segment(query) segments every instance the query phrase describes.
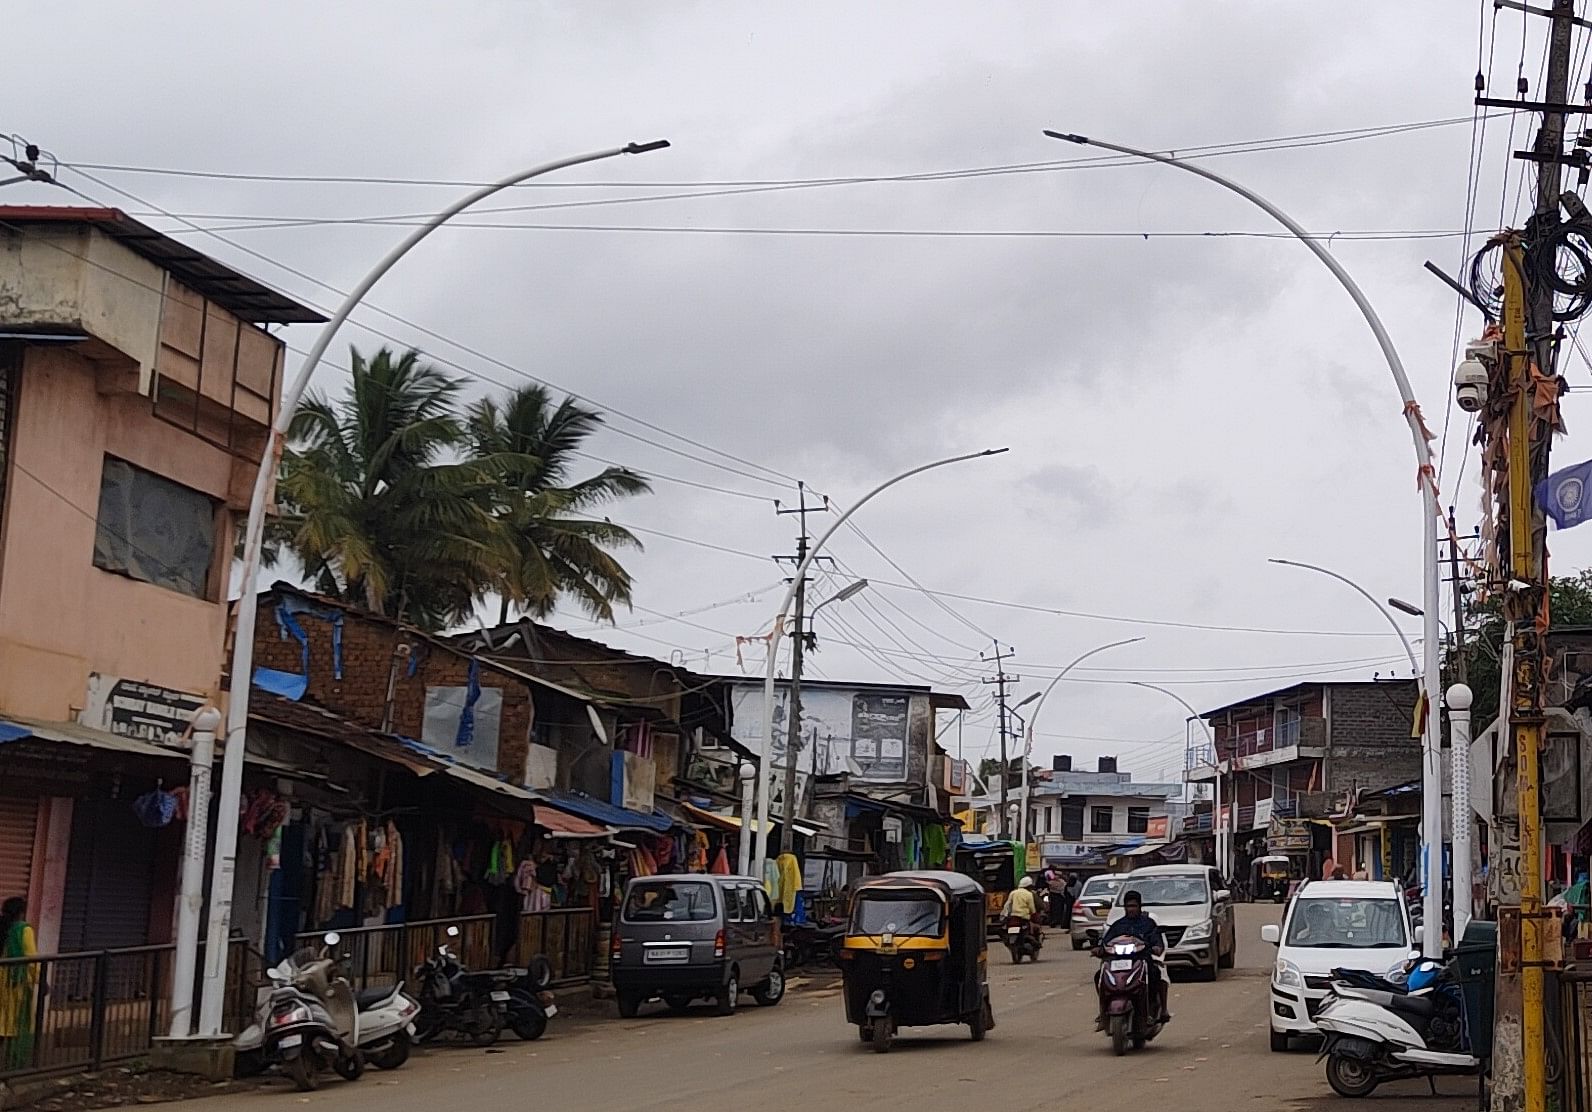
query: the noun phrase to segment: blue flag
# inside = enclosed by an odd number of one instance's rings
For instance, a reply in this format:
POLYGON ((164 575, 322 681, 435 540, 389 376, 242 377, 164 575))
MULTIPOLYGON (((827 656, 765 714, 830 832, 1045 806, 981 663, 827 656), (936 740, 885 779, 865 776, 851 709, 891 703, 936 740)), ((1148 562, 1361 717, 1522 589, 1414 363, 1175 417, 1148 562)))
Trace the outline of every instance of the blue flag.
POLYGON ((1534 493, 1538 504, 1560 529, 1566 529, 1582 523, 1592 516, 1592 499, 1589 495, 1592 484, 1592 460, 1553 473, 1535 486, 1534 493))

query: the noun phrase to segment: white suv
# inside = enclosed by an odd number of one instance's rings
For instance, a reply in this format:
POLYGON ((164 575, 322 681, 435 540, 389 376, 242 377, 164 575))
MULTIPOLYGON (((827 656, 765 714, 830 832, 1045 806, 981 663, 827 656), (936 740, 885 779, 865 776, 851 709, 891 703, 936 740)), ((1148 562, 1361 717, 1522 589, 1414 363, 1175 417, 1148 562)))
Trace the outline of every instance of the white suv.
POLYGON ((1419 931, 1412 928, 1399 885, 1389 882, 1355 881, 1324 881, 1305 884, 1288 906, 1282 925, 1262 926, 1261 940, 1279 946, 1271 981, 1270 1049, 1286 1051, 1291 1037, 1319 1034, 1314 1019, 1329 986, 1331 971, 1337 968, 1362 969, 1383 977, 1402 965, 1419 945, 1419 931))

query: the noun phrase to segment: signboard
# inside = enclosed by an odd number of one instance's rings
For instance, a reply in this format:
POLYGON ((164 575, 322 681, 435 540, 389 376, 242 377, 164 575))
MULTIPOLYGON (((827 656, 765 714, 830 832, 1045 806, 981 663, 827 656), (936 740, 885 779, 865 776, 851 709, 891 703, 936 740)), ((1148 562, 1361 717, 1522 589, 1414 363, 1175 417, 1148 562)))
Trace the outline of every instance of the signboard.
MULTIPOLYGON (((847 773, 859 781, 897 783, 906 781, 910 696, 905 693, 819 688, 805 688, 801 697, 801 746, 796 756, 798 770, 823 775, 847 773)), ((763 686, 749 684, 736 687, 732 694, 733 738, 757 752, 762 750, 763 686)), ((776 769, 785 767, 789 716, 789 686, 776 687, 771 762, 776 769)))
POLYGON ((204 696, 149 683, 90 673, 86 704, 81 716, 81 724, 122 736, 167 745, 180 744, 194 713, 208 702, 204 696))
POLYGON ((650 815, 654 808, 656 771, 652 759, 634 753, 622 751, 613 755, 613 767, 617 797, 611 801, 626 809, 650 815))
POLYGON ((1521 898, 1521 859, 1517 824, 1512 821, 1498 821, 1491 827, 1487 876, 1488 900, 1501 906, 1519 906, 1521 898))
POLYGON ((1091 856, 1094 852, 1094 848, 1083 843, 1063 842, 1043 842, 1039 847, 1041 858, 1048 859, 1052 858, 1065 859, 1081 858, 1091 856))
POLYGON ((1273 801, 1270 797, 1257 800, 1255 805, 1254 824, 1255 829, 1268 828, 1273 816, 1273 801))
POLYGON ((1232 830, 1232 808, 1230 804, 1223 804, 1220 810, 1219 824, 1217 829, 1224 832, 1228 832, 1232 830))
POLYGON ((1269 851, 1275 853, 1290 853, 1307 852, 1312 848, 1313 840, 1309 822, 1305 820, 1293 819, 1273 818, 1268 829, 1267 846, 1269 851))
POLYGON ((1168 816, 1157 816, 1149 819, 1146 834, 1148 839, 1167 839, 1170 820, 1168 816))

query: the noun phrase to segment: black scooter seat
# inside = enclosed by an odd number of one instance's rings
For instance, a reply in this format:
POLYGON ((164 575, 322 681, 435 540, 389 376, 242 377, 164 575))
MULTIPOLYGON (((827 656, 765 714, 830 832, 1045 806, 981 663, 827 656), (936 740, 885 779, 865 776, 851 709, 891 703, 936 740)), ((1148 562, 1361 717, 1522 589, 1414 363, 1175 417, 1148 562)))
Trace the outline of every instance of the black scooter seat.
POLYGON ((359 989, 354 994, 356 1005, 360 1011, 367 1010, 387 1000, 395 990, 389 987, 359 989))
POLYGON ((1420 1019, 1429 1019, 1436 1013, 1436 1005, 1430 997, 1425 996, 1395 995, 1391 997, 1388 1005, 1392 1011, 1402 1013, 1420 1019))

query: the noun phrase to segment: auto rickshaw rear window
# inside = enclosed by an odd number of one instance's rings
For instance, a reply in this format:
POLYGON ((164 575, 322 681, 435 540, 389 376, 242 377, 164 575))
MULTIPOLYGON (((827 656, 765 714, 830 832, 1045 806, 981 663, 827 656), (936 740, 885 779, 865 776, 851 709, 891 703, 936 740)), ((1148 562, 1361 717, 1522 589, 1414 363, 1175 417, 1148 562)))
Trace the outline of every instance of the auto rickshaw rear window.
POLYGON ((622 911, 623 920, 636 923, 674 921, 700 922, 714 920, 716 913, 712 885, 707 882, 660 882, 636 884, 631 888, 622 911))
POLYGON ((943 905, 937 900, 910 895, 863 893, 854 904, 851 929, 852 934, 876 936, 887 932, 899 936, 939 937, 943 932, 943 905))

